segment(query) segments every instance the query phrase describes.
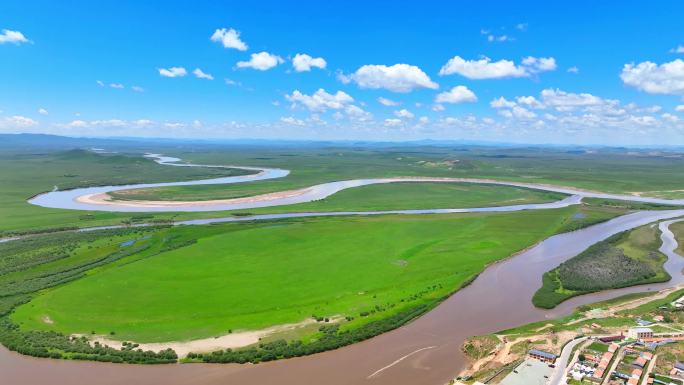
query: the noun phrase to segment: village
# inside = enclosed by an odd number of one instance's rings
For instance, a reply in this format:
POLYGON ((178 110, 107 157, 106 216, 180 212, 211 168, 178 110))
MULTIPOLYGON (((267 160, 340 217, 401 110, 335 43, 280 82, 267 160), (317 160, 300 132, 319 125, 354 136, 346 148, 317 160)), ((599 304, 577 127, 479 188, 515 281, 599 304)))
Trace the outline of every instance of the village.
POLYGON ((619 303, 611 309, 590 309, 582 319, 569 321, 553 332, 550 324, 536 329, 537 334, 526 334, 523 338, 512 335, 496 336, 503 341, 488 356, 476 361, 471 367, 451 383, 482 385, 489 384, 512 385, 648 385, 652 384, 673 385, 684 385, 684 309, 684 295, 680 292, 664 292, 648 297, 619 303))

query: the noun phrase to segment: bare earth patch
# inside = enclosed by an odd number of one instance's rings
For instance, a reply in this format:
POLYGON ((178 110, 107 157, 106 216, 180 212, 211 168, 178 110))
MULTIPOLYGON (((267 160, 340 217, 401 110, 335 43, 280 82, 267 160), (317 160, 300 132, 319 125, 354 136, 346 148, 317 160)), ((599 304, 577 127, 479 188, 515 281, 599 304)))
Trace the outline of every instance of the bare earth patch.
POLYGON ((225 204, 237 204, 269 201, 299 196, 309 191, 307 187, 306 189, 284 191, 280 192, 257 195, 252 197, 237 198, 217 200, 199 201, 139 201, 135 200, 125 201, 119 201, 114 199, 107 193, 87 194, 74 199, 80 203, 106 205, 119 205, 124 204, 135 207, 168 207, 189 205, 196 206, 216 205, 225 204))
MULTIPOLYGON (((537 334, 523 336, 512 339, 505 335, 494 335, 500 342, 490 354, 475 360, 471 360, 469 366, 458 375, 461 376, 476 376, 481 373, 492 372, 506 365, 521 359, 526 353, 526 349, 521 350, 519 346, 526 346, 557 353, 559 353, 563 345, 578 335, 578 331, 567 331, 553 332, 551 328, 553 324, 549 323, 535 330, 537 334)), ((684 285, 678 286, 661 290, 652 295, 627 301, 596 311, 597 309, 587 312, 581 317, 568 323, 568 325, 575 324, 592 319, 610 318, 620 311, 632 309, 653 301, 664 298, 676 291, 682 289, 684 285)), ((596 330, 582 330, 582 332, 596 332, 596 330)), ((607 333, 612 334, 616 330, 608 330, 607 333)))
MULTIPOLYGON (((177 354, 179 358, 184 358, 191 352, 208 352, 231 348, 231 349, 244 347, 258 343, 262 338, 316 324, 316 320, 310 318, 298 323, 279 325, 259 330, 235 332, 217 337, 186 341, 177 341, 154 343, 138 343, 138 349, 157 351, 169 348, 173 349, 177 354)), ((91 342, 97 342, 118 349, 123 348, 123 341, 114 340, 102 335, 94 336, 87 336, 91 342)), ((330 318, 331 323, 339 321, 341 317, 330 318)), ((137 343, 132 340, 127 342, 137 343)), ((83 335, 74 335, 78 337, 83 335)))

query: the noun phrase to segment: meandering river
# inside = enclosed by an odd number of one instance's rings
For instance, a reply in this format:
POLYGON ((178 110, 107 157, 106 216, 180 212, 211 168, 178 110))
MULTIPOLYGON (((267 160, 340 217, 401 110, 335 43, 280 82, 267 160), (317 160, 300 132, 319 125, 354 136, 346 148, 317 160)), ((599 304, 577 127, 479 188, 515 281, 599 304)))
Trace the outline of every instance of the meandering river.
MULTIPOLYGON (((278 206, 309 202, 326 198, 342 190, 375 184, 410 182, 479 183, 528 188, 561 193, 577 197, 613 199, 672 205, 684 205, 684 199, 674 200, 597 192, 552 185, 470 178, 409 177, 358 179, 324 183, 300 189, 259 195, 253 197, 232 199, 182 202, 174 201, 120 201, 109 200, 106 193, 133 189, 180 186, 243 183, 284 177, 289 174, 289 170, 233 166, 225 166, 179 163, 180 159, 147 153, 146 157, 153 159, 160 164, 181 167, 237 168, 258 171, 256 174, 190 181, 111 186, 100 186, 60 191, 56 190, 37 195, 28 201, 32 204, 52 208, 99 211, 132 212, 191 212, 236 210, 278 206)), ((438 212, 434 210, 398 210, 397 213, 413 214, 417 213, 438 212)), ((550 208, 542 205, 522 205, 518 209, 550 208)), ((512 211, 501 207, 491 207, 485 211, 512 211)), ((480 209, 464 209, 448 212, 471 212, 480 209)))
MULTIPOLYGON (((310 356, 255 365, 185 364, 153 366, 113 364, 32 358, 0 348, 0 384, 16 385, 131 384, 169 385, 178 384, 216 385, 220 384, 259 385, 269 384, 290 385, 315 384, 346 385, 350 384, 441 385, 449 381, 466 363, 460 349, 465 338, 568 314, 577 306, 619 296, 631 292, 662 289, 683 283, 684 258, 674 253, 676 242, 668 228, 670 222, 661 222, 663 245, 661 249, 670 258, 665 266, 673 278, 670 282, 608 291, 574 298, 549 311, 534 308, 531 303, 532 294, 540 287, 542 274, 594 244, 619 232, 653 222, 684 216, 684 210, 638 211, 578 231, 553 236, 504 261, 491 265, 469 286, 457 292, 431 311, 407 325, 369 340, 339 349, 310 356)), ((565 189, 568 193, 578 197, 589 196, 579 190, 565 189)), ((623 196, 632 201, 654 201, 623 196)), ((424 213, 423 209, 400 213, 424 213)), ((322 215, 341 215, 346 213, 326 213, 322 215)), ((599 194, 603 197, 615 197, 610 194, 599 194)))

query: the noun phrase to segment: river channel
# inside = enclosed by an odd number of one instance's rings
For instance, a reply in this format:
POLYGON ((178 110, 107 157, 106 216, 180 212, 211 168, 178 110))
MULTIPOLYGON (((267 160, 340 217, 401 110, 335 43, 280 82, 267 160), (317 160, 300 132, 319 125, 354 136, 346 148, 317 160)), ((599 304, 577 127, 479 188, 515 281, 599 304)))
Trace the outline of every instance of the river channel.
MULTIPOLYGON (((321 384, 337 385, 358 384, 415 385, 443 385, 456 375, 467 363, 459 348, 466 338, 568 314, 577 306, 616 297, 627 293, 660 289, 684 284, 684 258, 674 253, 677 244, 668 228, 670 222, 660 222, 663 244, 661 249, 669 258, 665 266, 673 278, 670 282, 632 287, 576 297, 551 310, 536 309, 531 303, 532 294, 541 286, 541 275, 594 244, 617 233, 650 223, 684 216, 684 210, 637 211, 581 230, 553 236, 510 258, 490 266, 469 286, 457 292, 427 314, 402 327, 369 340, 339 349, 310 356, 253 365, 221 364, 185 364, 150 366, 44 359, 22 356, 0 347, 0 384, 15 385, 133 384, 166 385, 181 384, 214 385, 222 384, 257 385, 273 384, 284 385, 321 384)), ((588 196, 577 190, 567 189, 574 196, 588 196)), ((631 200, 645 201, 634 196, 631 200)))

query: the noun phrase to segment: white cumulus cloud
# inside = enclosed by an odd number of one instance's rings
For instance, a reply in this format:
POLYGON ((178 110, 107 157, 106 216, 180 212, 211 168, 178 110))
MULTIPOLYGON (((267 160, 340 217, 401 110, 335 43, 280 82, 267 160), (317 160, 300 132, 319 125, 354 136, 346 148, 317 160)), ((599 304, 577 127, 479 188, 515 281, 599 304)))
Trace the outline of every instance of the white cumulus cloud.
POLYGON ((248 46, 240 38, 240 32, 232 28, 228 29, 224 28, 220 28, 215 31, 211 37, 210 40, 214 42, 218 42, 222 44, 226 48, 231 48, 236 49, 240 51, 244 51, 248 49, 248 46))
POLYGON ((520 96, 511 101, 502 97, 494 100, 489 104, 505 119, 504 125, 513 124, 517 121, 524 121, 530 127, 543 127, 566 134, 572 134, 582 132, 590 134, 593 139, 597 135, 606 136, 614 135, 619 129, 626 133, 645 135, 657 135, 665 130, 684 130, 683 119, 672 113, 662 112, 662 107, 658 105, 642 106, 632 103, 623 104, 619 100, 603 98, 589 93, 576 93, 550 88, 542 90, 539 97, 529 96, 520 96), (544 110, 543 116, 539 116, 537 110, 544 110), (601 130, 601 134, 596 133, 601 130))
POLYGON ((508 100, 503 97, 498 97, 500 98, 495 99, 490 102, 490 106, 495 109, 502 108, 511 108, 515 106, 516 104, 515 102, 511 101, 508 100))
POLYGON ((289 116, 291 117, 282 117, 281 116, 280 121, 286 124, 298 126, 304 126, 305 124, 306 123, 302 120, 289 116))
POLYGON ((671 123, 676 123, 680 121, 681 120, 678 116, 668 113, 663 113, 661 116, 662 119, 671 123))
POLYGON ((545 108, 544 104, 542 103, 537 99, 533 96, 520 96, 516 98, 517 103, 520 104, 525 105, 529 107, 540 109, 545 108))
POLYGON ((679 45, 676 47, 671 49, 670 52, 673 53, 680 53, 678 54, 684 53, 684 45, 679 45))
POLYGON ((477 97, 471 90, 464 86, 460 85, 454 87, 450 90, 438 94, 435 100, 436 103, 448 103, 455 104, 469 102, 477 102, 477 97))
POLYGON ((276 66, 283 63, 284 61, 281 57, 267 52, 263 51, 258 53, 251 53, 249 61, 240 61, 235 65, 239 68, 251 68, 256 70, 265 71, 275 67, 276 66))
POLYGON ((487 57, 477 60, 466 60, 458 56, 452 58, 440 69, 439 74, 444 75, 458 74, 471 79, 486 79, 512 77, 522 77, 526 75, 525 69, 517 65, 513 61, 505 60, 501 60, 493 62, 487 57))
POLYGON ((292 64, 296 72, 306 72, 310 71, 312 67, 322 69, 326 68, 327 62, 321 57, 314 58, 307 54, 301 54, 297 53, 292 60, 292 64))
POLYGON ((394 111, 394 115, 400 118, 411 119, 415 117, 415 115, 411 112, 406 109, 400 109, 402 110, 394 111))
POLYGON ((490 42, 503 42, 515 40, 509 36, 504 34, 505 35, 495 35, 491 34, 487 36, 487 41, 490 42))
POLYGON ((534 73, 550 71, 556 70, 557 66, 556 63, 555 58, 551 57, 547 58, 539 58, 528 56, 522 60, 522 64, 526 69, 530 73, 534 73))
POLYGON ((567 92, 557 89, 543 89, 541 95, 544 105, 563 109, 567 109, 577 107, 596 106, 604 104, 606 100, 594 95, 587 93, 573 93, 567 92))
POLYGON ((344 110, 348 117, 352 120, 359 121, 363 122, 372 120, 373 117, 372 114, 355 105, 347 105, 344 110))
POLYGON ((400 105, 400 103, 390 99, 382 97, 378 97, 377 100, 379 103, 385 106, 396 106, 400 105))
POLYGON ((514 78, 527 77, 540 72, 551 71, 556 69, 556 61, 553 57, 545 58, 525 57, 519 66, 514 61, 504 59, 497 61, 493 61, 487 57, 476 60, 466 60, 459 56, 454 56, 440 69, 439 74, 443 76, 447 75, 458 74, 467 78, 476 80, 485 79, 514 78))
POLYGON ((24 36, 20 31, 16 31, 5 29, 3 29, 0 35, 0 44, 10 43, 14 44, 19 45, 23 43, 30 43, 31 41, 24 36))
POLYGON ((38 122, 28 117, 17 115, 5 118, 5 122, 12 127, 24 128, 31 127, 38 125, 38 122))
POLYGON ((627 85, 652 94, 684 94, 684 61, 680 59, 679 59, 659 65, 655 63, 648 61, 637 64, 625 64, 620 75, 623 82, 627 85))
POLYGON ((39 108, 38 111, 39 114, 42 115, 47 115, 50 113, 44 108, 39 108))
POLYGON ((304 94, 298 90, 293 91, 292 95, 286 95, 285 98, 289 101, 293 103, 293 106, 299 104, 303 105, 310 110, 320 112, 329 109, 334 109, 338 110, 343 108, 347 105, 353 103, 354 99, 349 95, 342 91, 338 91, 334 94, 330 94, 321 88, 311 95, 304 94))
POLYGON ((173 67, 166 69, 167 68, 162 68, 158 69, 160 75, 164 77, 174 78, 177 77, 182 77, 187 75, 187 70, 183 67, 173 67))
POLYGON ((590 123, 598 125, 598 121, 606 124, 628 120, 628 116, 643 122, 650 119, 643 119, 636 114, 652 113, 660 111, 661 106, 641 107, 635 104, 621 105, 618 100, 606 99, 587 93, 575 93, 549 88, 541 91, 539 99, 532 96, 519 96, 513 101, 500 97, 491 101, 489 106, 498 110, 498 114, 509 119, 531 120, 537 118, 537 113, 531 110, 545 110, 550 111, 544 114, 543 119, 549 121, 561 121, 568 124, 576 124, 580 122, 584 124, 590 123), (555 112, 562 114, 561 118, 549 112, 555 112))
POLYGON ((389 119, 385 119, 384 124, 385 126, 390 127, 394 127, 401 126, 402 122, 401 119, 393 118, 387 118, 389 119))
POLYGON ((504 110, 500 111, 505 117, 509 111, 510 115, 515 118, 520 119, 532 119, 536 117, 537 115, 533 112, 523 107, 519 106, 515 106, 510 110, 504 110))
POLYGON ((214 80, 214 77, 210 74, 204 72, 199 68, 197 68, 193 70, 193 73, 197 78, 210 80, 214 80))
POLYGON ((123 89, 124 87, 124 85, 120 83, 111 83, 110 86, 112 88, 119 89, 123 89))
POLYGON ((343 83, 354 82, 361 88, 374 89, 386 89, 394 92, 405 93, 421 88, 436 89, 440 86, 431 80, 428 75, 416 66, 405 64, 396 64, 391 66, 383 65, 365 65, 361 67, 351 75, 340 75, 339 78, 343 83))

